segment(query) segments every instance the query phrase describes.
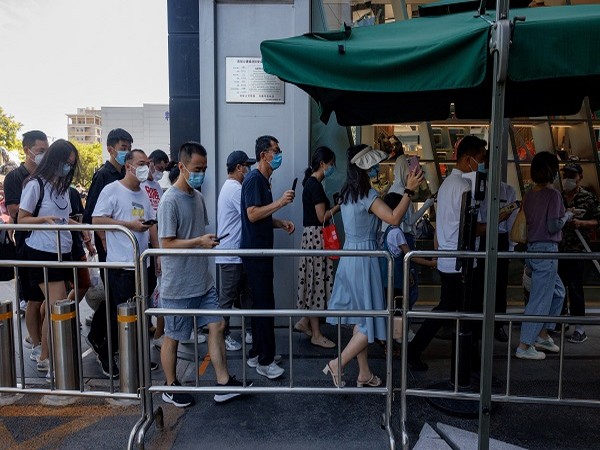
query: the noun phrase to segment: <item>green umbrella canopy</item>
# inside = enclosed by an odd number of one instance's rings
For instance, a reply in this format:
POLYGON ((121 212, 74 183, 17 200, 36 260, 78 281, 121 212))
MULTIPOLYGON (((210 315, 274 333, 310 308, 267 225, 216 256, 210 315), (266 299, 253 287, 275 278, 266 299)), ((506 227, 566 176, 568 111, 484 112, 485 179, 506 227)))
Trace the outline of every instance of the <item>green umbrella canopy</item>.
MULTIPOLYGON (((454 103, 457 116, 467 118, 490 118, 492 87, 492 59, 489 55, 488 45, 492 16, 476 17, 473 12, 450 15, 419 18, 370 27, 353 28, 348 32, 316 33, 285 39, 264 41, 261 45, 264 70, 302 88, 320 104, 324 122, 334 110, 339 123, 345 125, 443 119, 449 116, 450 104, 454 103)), ((505 109, 506 117, 576 113, 584 96, 589 96, 593 107, 600 106, 600 5, 575 6, 517 9, 510 11, 510 17, 525 16, 527 21, 516 23, 509 59, 505 109)))

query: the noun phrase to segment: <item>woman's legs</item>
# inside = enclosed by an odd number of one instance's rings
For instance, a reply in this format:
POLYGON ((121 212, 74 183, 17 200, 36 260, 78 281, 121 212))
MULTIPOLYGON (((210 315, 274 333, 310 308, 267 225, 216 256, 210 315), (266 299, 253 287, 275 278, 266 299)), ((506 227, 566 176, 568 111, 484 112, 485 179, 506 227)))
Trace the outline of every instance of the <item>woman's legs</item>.
MULTIPOLYGON (((356 356, 359 366, 359 380, 367 380, 372 376, 368 363, 368 353, 367 355, 368 340, 367 336, 358 331, 358 325, 355 325, 352 338, 342 352, 341 356, 341 370, 342 374, 345 366, 356 356)), ((337 377, 338 366, 340 365, 340 362, 337 357, 336 359, 330 361, 328 364, 333 373, 337 377)))
MULTIPOLYGON (((48 282, 48 296, 50 308, 56 301, 65 299, 67 295, 64 281, 48 282)), ((48 345, 49 333, 48 322, 46 319, 47 314, 45 311, 42 317, 42 346, 40 360, 48 359, 49 349, 48 345)), ((40 284, 40 288, 44 293, 44 284, 40 284)), ((48 306, 48 302, 45 301, 42 309, 48 306)))

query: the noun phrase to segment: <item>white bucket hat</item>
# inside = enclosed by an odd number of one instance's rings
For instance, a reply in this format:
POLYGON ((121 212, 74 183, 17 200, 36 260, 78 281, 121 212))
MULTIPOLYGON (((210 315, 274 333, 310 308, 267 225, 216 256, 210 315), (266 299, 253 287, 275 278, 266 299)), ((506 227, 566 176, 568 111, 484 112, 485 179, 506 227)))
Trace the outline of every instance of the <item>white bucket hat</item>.
POLYGON ((380 150, 374 149, 370 146, 369 146, 362 150, 353 157, 350 162, 357 165, 360 169, 367 170, 384 160, 388 158, 389 155, 385 152, 380 150))

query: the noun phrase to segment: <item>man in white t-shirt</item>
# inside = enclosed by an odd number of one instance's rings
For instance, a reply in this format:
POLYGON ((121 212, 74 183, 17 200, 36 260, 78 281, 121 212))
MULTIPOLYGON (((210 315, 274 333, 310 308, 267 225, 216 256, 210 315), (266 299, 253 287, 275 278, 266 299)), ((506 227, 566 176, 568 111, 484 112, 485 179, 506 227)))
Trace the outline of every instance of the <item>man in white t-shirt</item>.
MULTIPOLYGON (((155 214, 147 195, 139 186, 146 180, 149 172, 148 159, 142 150, 132 150, 125 156, 125 175, 123 179, 108 184, 101 192, 92 215, 92 224, 97 225, 122 225, 132 231, 138 242, 140 254, 147 250, 149 241, 156 249, 158 246, 157 229, 155 225, 144 224, 146 221, 154 219, 155 214)), ((108 278, 110 301, 112 344, 113 356, 118 349, 117 318, 117 305, 126 301, 135 296, 135 273, 133 269, 108 269, 108 278)), ((104 374, 109 377, 109 360, 106 324, 106 319, 102 307, 95 314, 87 341, 96 353, 104 374)), ((107 251, 106 262, 115 262, 132 263, 135 259, 134 249, 130 240, 124 233, 117 231, 106 231, 104 244, 107 251)), ((118 369, 115 362, 113 366, 113 378, 118 377, 118 369)))
MULTIPOLYGON (((250 172, 250 167, 257 160, 249 158, 247 154, 239 149, 229 155, 227 159, 227 167, 228 177, 222 187, 218 198, 217 215, 217 236, 222 237, 218 249, 239 249, 241 237, 241 212, 240 207, 242 183, 245 175, 250 172)), ((247 309, 251 308, 247 279, 240 256, 217 256, 215 260, 220 272, 220 282, 219 301, 221 309, 230 309, 235 305, 247 309)), ((241 344, 231 336, 229 328, 229 317, 225 317, 226 324, 224 332, 226 349, 230 351, 236 351, 241 349, 241 344)), ((246 343, 252 343, 252 335, 250 329, 246 333, 246 343)))

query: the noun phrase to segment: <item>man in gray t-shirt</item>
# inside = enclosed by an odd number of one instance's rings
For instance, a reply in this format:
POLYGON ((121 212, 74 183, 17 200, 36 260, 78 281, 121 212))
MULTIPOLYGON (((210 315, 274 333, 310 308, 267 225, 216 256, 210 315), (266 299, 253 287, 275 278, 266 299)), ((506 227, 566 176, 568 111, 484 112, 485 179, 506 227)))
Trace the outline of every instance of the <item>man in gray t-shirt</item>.
MULTIPOLYGON (((177 180, 162 197, 157 211, 158 233, 161 248, 175 249, 214 248, 218 243, 214 234, 205 234, 205 227, 208 223, 207 214, 202 194, 195 189, 202 185, 207 166, 207 152, 198 142, 185 142, 179 152, 179 164, 180 174, 177 180)), ((211 275, 208 270, 208 258, 204 256, 164 256, 161 263, 162 275, 160 294, 160 307, 167 309, 219 309, 218 295, 211 275)), ((165 336, 161 351, 161 361, 168 386, 180 386, 176 373, 177 348, 180 340, 187 339, 192 331, 194 321, 192 316, 180 316, 166 315, 165 320, 165 336)), ((224 331, 225 323, 222 317, 208 316, 197 316, 197 325, 201 327, 208 325, 208 349, 216 375, 218 387, 243 387, 242 383, 229 375, 225 354, 224 331)), ((194 403, 190 394, 175 392, 164 392, 161 397, 164 401, 179 407, 185 407, 194 403)), ((222 402, 239 395, 239 393, 217 393, 214 397, 215 401, 222 402)))

